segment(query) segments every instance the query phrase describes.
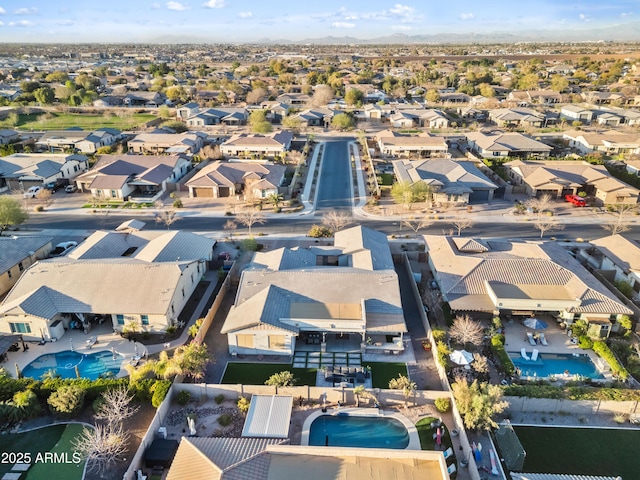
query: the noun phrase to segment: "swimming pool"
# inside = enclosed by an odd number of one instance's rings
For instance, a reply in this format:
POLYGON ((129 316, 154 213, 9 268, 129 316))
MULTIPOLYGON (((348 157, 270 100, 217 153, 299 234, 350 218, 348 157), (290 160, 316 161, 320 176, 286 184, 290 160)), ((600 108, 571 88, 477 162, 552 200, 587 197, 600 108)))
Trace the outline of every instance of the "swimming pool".
POLYGON ((520 376, 537 377, 545 378, 553 375, 558 376, 573 376, 577 375, 594 379, 604 379, 604 377, 593 363, 587 354, 562 354, 540 353, 536 361, 526 360, 521 356, 520 352, 508 352, 516 368, 520 369, 520 376))
POLYGON ((23 376, 39 379, 46 373, 52 370, 63 378, 77 378, 75 366, 77 366, 81 377, 93 380, 100 377, 102 375, 111 373, 116 376, 120 370, 123 359, 121 355, 113 353, 109 351, 100 351, 87 354, 69 350, 49 354, 41 355, 26 366, 22 372, 23 376))
POLYGON ((322 415, 316 418, 310 426, 308 445, 321 446, 360 447, 373 448, 406 449, 409 444, 410 437, 407 428, 397 419, 388 417, 354 416, 346 414, 339 414, 335 415, 322 415))

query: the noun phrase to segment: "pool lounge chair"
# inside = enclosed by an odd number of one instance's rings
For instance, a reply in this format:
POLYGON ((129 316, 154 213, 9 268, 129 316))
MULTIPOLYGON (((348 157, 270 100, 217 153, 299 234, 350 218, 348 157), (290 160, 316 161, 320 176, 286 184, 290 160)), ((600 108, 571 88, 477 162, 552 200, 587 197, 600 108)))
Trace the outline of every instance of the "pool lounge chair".
POLYGON ((536 349, 533 349, 533 351, 531 357, 531 361, 537 361, 539 353, 540 352, 536 349))
POLYGON ((454 464, 452 464, 448 466, 447 470, 450 476, 456 472, 456 465, 454 464))
POLYGON ((452 447, 450 447, 444 451, 443 454, 445 459, 447 459, 453 455, 453 451, 452 447))
POLYGON ((542 345, 547 346, 549 345, 544 333, 540 333, 539 335, 540 341, 542 345))
POLYGON ((529 341, 529 342, 532 346, 536 346, 537 344, 536 340, 534 339, 532 334, 531 332, 527 332, 527 337, 529 341))
POLYGON ((530 358, 528 354, 526 353, 526 349, 523 347, 521 350, 521 354, 522 358, 526 360, 530 360, 530 358))

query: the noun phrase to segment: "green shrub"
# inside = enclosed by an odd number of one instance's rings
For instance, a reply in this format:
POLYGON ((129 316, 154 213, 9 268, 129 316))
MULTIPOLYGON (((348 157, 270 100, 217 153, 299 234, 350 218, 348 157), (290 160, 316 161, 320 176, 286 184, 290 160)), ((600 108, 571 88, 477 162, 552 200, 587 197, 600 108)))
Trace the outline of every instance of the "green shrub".
POLYGON ((94 413, 98 413, 101 411, 102 407, 104 404, 104 398, 102 397, 97 397, 92 403, 92 409, 94 413))
POLYGON ((504 346, 505 342, 505 335, 503 334, 497 334, 493 336, 492 335, 491 342, 492 346, 496 347, 500 347, 504 346))
POLYGON ((187 391, 186 390, 182 390, 178 393, 177 398, 177 403, 180 405, 185 405, 189 402, 191 398, 191 394, 187 391))
POLYGON ((44 206, 42 205, 37 205, 34 207, 34 211, 36 212, 40 212, 44 211, 44 206))
POLYGON ((250 238, 243 239, 240 246, 242 251, 258 251, 258 244, 256 240, 252 237, 248 237, 250 238))
POLYGON ((434 404, 437 410, 442 413, 445 413, 449 411, 451 407, 451 402, 450 398, 446 397, 441 397, 436 399, 435 398, 434 404))
POLYGON ((330 238, 332 235, 332 231, 328 227, 320 225, 313 225, 310 229, 307 235, 312 238, 330 238))
POLYGON ((30 389, 27 390, 16 392, 13 397, 13 406, 16 408, 21 419, 28 419, 36 416, 40 413, 41 407, 36 394, 30 389))
POLYGON ((68 415, 72 415, 77 413, 83 408, 86 392, 82 387, 75 385, 66 385, 53 392, 49 397, 47 401, 53 413, 68 415))
POLYGON ((215 403, 218 404, 218 405, 223 403, 225 399, 225 398, 224 394, 219 394, 214 397, 215 403))
POLYGON ((157 380, 150 389, 150 391, 153 395, 152 396, 152 407, 158 408, 161 404, 165 398, 171 386, 171 382, 168 380, 157 380))
POLYGON ((593 347, 593 340, 589 337, 587 335, 583 335, 579 337, 578 344, 579 347, 586 350, 594 348, 593 347))
POLYGON ((242 396, 238 399, 237 404, 237 406, 240 412, 244 414, 248 412, 250 405, 250 400, 246 397, 242 396))
POLYGON ((505 336, 502 334, 495 334, 491 339, 491 348, 495 356, 499 359, 505 374, 510 375, 514 374, 515 368, 511 359, 506 351, 504 347, 505 340, 505 336))
POLYGON ((172 204, 174 208, 183 208, 183 202, 179 199, 175 199, 172 204))
POLYGON ((231 424, 233 420, 232 416, 228 414, 222 414, 218 419, 218 423, 223 426, 227 426, 231 424))
POLYGON ((177 328, 175 325, 169 325, 165 330, 166 333, 168 334, 172 334, 176 332, 177 328))
POLYGON ((438 361, 443 368, 448 368, 449 362, 449 355, 451 351, 447 345, 442 341, 436 343, 437 349, 437 355, 438 361))
POLYGON ((435 342, 444 342, 444 341, 446 337, 446 332, 444 329, 438 328, 433 328, 432 331, 432 335, 435 342))
POLYGON ((617 375, 620 379, 624 381, 628 378, 628 374, 627 370, 623 367, 615 356, 611 351, 604 341, 597 341, 593 343, 593 351, 601 357, 608 363, 615 375, 617 375))

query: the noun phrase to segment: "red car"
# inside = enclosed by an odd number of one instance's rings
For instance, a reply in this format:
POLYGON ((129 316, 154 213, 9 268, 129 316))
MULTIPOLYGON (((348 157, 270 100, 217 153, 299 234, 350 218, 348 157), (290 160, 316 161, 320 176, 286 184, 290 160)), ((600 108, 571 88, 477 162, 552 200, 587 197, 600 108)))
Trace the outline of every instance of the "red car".
POLYGON ((587 205, 585 199, 579 196, 570 194, 569 195, 565 195, 565 199, 566 201, 571 203, 575 206, 579 207, 583 207, 587 205))

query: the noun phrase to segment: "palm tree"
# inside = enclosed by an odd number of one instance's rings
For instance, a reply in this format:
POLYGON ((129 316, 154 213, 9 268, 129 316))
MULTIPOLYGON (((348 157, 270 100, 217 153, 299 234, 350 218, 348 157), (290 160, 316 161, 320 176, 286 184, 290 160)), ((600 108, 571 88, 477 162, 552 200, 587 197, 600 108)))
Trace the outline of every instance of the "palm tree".
POLYGON ((280 203, 283 199, 282 195, 274 192, 274 193, 269 194, 266 198, 267 202, 273 204, 274 206, 274 210, 278 210, 279 208, 280 203))

